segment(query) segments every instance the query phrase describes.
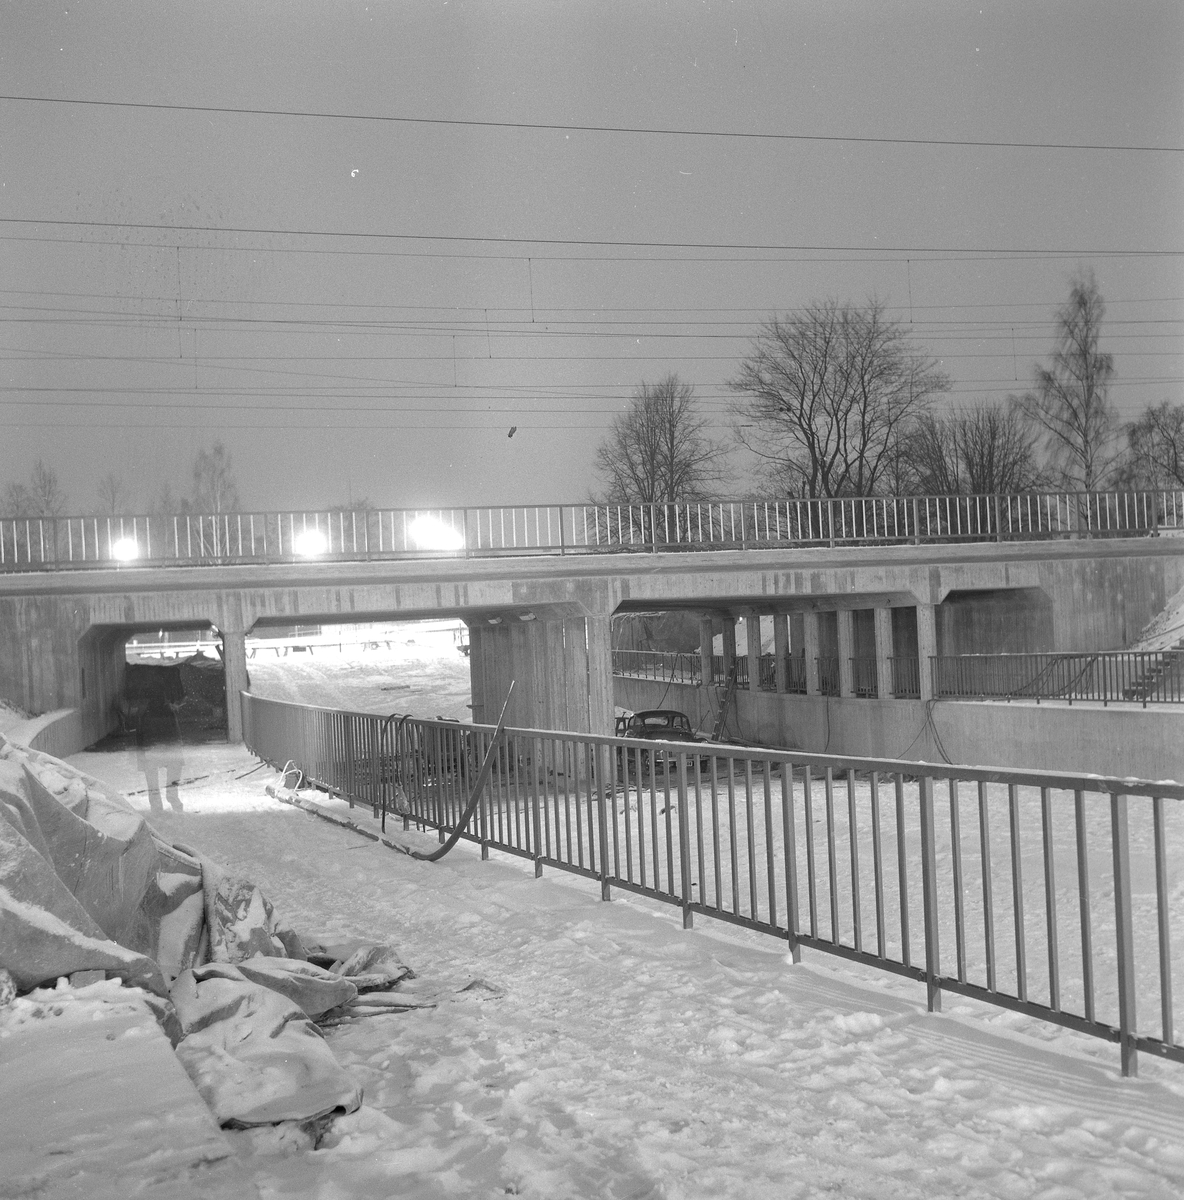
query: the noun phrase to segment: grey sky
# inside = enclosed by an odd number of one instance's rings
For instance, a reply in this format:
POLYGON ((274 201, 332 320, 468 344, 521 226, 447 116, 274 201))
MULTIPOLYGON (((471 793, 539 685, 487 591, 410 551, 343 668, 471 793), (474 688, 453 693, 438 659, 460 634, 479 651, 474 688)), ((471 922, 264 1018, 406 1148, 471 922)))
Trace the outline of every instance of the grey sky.
POLYGON ((1124 418, 1161 399, 1184 400, 1184 153, 702 137, 702 131, 846 137, 1184 147, 1184 9, 1178 3, 919 4, 322 4, 270 3, 5 5, 0 11, 0 92, 14 96, 526 124, 620 126, 701 131, 687 136, 501 128, 0 101, 0 359, 0 484, 25 476, 37 456, 58 467, 75 512, 90 509, 105 471, 125 473, 145 507, 168 479, 179 487, 195 450, 221 436, 233 450, 244 504, 257 508, 317 506, 365 496, 384 506, 580 499, 592 486, 592 449, 637 382, 674 370, 693 383, 722 434, 728 424, 725 383, 761 317, 825 297, 882 297, 955 378, 955 403, 1019 391, 1051 346, 1051 318, 1076 268, 1093 267, 1108 305, 1106 346, 1118 359, 1117 401, 1124 418), (818 249, 658 248, 655 243, 818 249))

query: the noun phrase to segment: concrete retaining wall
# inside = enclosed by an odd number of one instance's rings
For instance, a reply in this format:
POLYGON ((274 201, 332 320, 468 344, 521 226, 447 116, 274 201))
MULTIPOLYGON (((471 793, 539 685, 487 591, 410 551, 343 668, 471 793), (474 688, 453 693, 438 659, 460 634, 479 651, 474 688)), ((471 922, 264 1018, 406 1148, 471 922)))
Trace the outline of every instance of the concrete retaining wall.
POLYGON ((59 758, 64 758, 80 751, 91 742, 86 739, 80 714, 77 709, 61 709, 29 720, 13 726, 4 735, 14 742, 59 758))
MULTIPOLYGON (((945 760, 967 765, 1053 770, 1143 779, 1184 781, 1184 706, 1150 707, 1019 703, 943 701, 929 705, 917 700, 860 700, 739 691, 726 728, 730 736, 762 745, 815 752, 936 762, 945 760)), ((616 704, 634 710, 655 707, 680 708, 702 732, 711 733, 723 690, 615 677, 616 704)))

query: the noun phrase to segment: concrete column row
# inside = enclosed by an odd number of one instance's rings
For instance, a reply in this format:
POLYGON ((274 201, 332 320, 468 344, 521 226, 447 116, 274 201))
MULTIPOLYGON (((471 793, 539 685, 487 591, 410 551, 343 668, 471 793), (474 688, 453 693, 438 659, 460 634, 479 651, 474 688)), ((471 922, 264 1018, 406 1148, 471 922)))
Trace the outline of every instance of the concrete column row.
MULTIPOLYGON (((894 689, 893 666, 895 651, 891 607, 873 607, 876 678, 876 693, 881 698, 891 698, 894 689)), ((843 697, 854 696, 856 687, 852 661, 855 657, 854 610, 834 609, 838 675, 838 694, 843 697)), ((822 695, 819 661, 821 654, 821 612, 810 608, 799 615, 801 629, 797 644, 803 651, 807 695, 822 695)), ((919 691, 921 700, 933 699, 930 659, 937 651, 936 606, 916 605, 918 643, 917 656, 919 691)), ((775 671, 775 691, 785 693, 788 689, 787 657, 791 646, 789 613, 774 613, 773 620, 775 671)), ((759 612, 742 610, 747 639, 748 689, 759 690, 759 661, 762 641, 759 612)), ((700 618, 700 648, 702 680, 711 681, 713 622, 709 615, 700 618)), ((725 621, 722 635, 724 676, 729 673, 736 656, 735 621, 725 621)))

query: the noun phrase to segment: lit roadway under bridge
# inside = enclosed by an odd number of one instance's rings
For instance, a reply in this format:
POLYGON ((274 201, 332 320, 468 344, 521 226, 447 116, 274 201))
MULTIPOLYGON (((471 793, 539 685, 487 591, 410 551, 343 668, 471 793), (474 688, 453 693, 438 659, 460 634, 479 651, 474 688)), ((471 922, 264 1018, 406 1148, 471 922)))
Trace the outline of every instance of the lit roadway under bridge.
MULTIPOLYGON (((5 520, 6 568, 0 575, 0 696, 33 712, 76 710, 72 742, 86 746, 118 726, 126 639, 140 631, 213 627, 223 639, 229 736, 242 738, 240 692, 246 688, 246 636, 275 626, 458 617, 468 623, 474 721, 494 721, 511 680, 517 682, 508 721, 514 727, 613 732, 612 618, 619 613, 681 609, 699 613, 702 643, 743 619, 771 616, 784 649, 789 629, 812 661, 830 629, 838 662, 849 661, 860 629, 874 630, 874 657, 915 656, 921 666, 941 653, 1120 649, 1128 645, 1184 584, 1184 537, 1169 536, 1184 525, 1184 494, 1139 494, 1104 497, 954 497, 923 500, 823 501, 614 508, 585 506, 468 510, 458 526, 453 509, 430 514, 352 513, 124 519, 124 563, 98 553, 89 536, 106 534, 106 517, 41 523, 38 559, 13 559, 18 522, 5 520), (206 547, 201 557, 175 557, 181 531, 206 547), (428 546, 390 545, 391 530, 418 531, 428 546), (588 545, 575 537, 586 526, 601 530, 602 542, 588 545), (491 546, 489 530, 505 531, 520 544, 491 546), (526 544, 525 530, 546 532, 550 513, 550 541, 526 544), (238 528, 255 534, 239 554, 238 528), (469 540, 442 547, 459 529, 469 540), (929 534, 913 518, 928 512, 929 534), (1011 512, 1013 533, 997 522, 1011 512)), ((928 671, 917 668, 921 702, 927 698, 928 671)))

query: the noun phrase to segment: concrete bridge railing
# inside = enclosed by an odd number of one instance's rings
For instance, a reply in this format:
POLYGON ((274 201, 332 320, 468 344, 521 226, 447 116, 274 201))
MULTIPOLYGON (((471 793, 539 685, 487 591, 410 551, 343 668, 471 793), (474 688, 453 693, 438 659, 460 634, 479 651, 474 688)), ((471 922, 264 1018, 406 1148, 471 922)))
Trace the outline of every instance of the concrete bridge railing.
POLYGON ((524 506, 240 513, 0 518, 0 572, 81 569, 134 563, 190 566, 318 560, 354 561, 450 556, 548 555, 685 550, 724 550, 872 544, 1032 540, 1065 537, 1147 536, 1184 530, 1184 489, 1157 491, 733 500, 659 504, 565 504, 524 506))

